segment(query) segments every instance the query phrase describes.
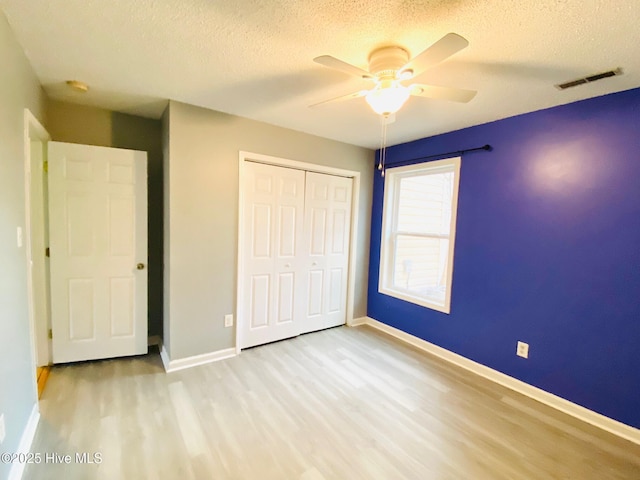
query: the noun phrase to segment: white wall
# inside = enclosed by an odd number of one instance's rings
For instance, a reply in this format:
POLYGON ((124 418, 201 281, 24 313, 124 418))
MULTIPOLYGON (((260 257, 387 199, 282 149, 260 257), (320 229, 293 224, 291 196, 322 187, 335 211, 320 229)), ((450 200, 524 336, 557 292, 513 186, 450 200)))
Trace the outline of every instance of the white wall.
MULTIPOLYGON (((31 353, 28 313, 26 265, 26 247, 17 248, 16 227, 25 228, 24 148, 23 142, 24 108, 28 108, 42 122, 43 100, 44 96, 37 80, 3 13, 0 11, 0 184, 0 414, 4 414, 6 426, 6 439, 0 447, 0 452, 15 452, 37 397, 33 382, 35 374, 31 353)), ((10 465, 0 463, 0 478, 7 478, 10 465)))
POLYGON ((223 327, 223 314, 235 313, 238 209, 238 157, 241 150, 294 160, 347 169, 361 172, 361 184, 357 240, 358 250, 354 317, 366 316, 366 305, 372 178, 374 171, 374 151, 251 120, 171 101, 165 115, 165 130, 169 143, 164 172, 165 192, 165 347, 170 336, 169 354, 172 360, 234 347, 233 329, 223 327))

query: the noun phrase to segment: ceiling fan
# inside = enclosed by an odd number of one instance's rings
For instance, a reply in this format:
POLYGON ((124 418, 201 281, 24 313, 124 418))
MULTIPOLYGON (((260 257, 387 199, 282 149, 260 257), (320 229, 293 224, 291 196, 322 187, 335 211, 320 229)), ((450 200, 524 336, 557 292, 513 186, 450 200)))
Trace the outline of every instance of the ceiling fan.
POLYGON ((454 33, 449 33, 435 43, 410 60, 409 54, 403 47, 389 46, 374 50, 369 57, 369 71, 360 68, 328 55, 316 57, 314 61, 324 66, 374 82, 375 86, 368 90, 362 90, 311 105, 313 107, 335 102, 364 97, 373 110, 378 114, 388 116, 398 111, 411 95, 466 103, 473 99, 477 92, 472 90, 420 84, 416 83, 406 86, 402 83, 413 78, 468 46, 468 40, 454 33))

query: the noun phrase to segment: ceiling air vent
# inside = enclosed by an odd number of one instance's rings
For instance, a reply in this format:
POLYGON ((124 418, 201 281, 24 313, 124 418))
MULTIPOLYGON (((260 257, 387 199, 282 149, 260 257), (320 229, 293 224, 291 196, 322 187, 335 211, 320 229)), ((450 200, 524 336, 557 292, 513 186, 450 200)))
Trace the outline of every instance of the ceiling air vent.
POLYGON ((563 90, 599 80, 610 77, 614 76, 621 75, 623 72, 621 68, 617 68, 615 69, 591 75, 577 79, 573 80, 560 84, 554 86, 560 90, 563 90))

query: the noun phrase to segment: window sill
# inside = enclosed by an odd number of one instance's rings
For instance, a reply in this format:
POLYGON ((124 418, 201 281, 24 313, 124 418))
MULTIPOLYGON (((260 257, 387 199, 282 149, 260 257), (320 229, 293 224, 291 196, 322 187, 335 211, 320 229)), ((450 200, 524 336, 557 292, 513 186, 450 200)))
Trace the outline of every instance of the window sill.
POLYGON ((447 301, 443 304, 436 303, 420 297, 413 296, 404 292, 385 288, 379 288, 377 292, 389 296, 411 303, 437 311, 446 314, 450 314, 450 303, 447 301))

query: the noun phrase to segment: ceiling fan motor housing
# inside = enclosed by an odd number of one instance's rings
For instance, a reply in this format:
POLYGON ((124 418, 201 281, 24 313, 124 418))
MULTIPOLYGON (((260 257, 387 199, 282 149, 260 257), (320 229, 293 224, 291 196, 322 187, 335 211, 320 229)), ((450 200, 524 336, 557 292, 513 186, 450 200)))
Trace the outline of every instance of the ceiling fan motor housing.
POLYGON ((397 73, 402 67, 408 63, 409 59, 409 54, 404 48, 394 46, 380 48, 373 51, 369 57, 369 72, 380 80, 387 79, 395 79, 397 73))

